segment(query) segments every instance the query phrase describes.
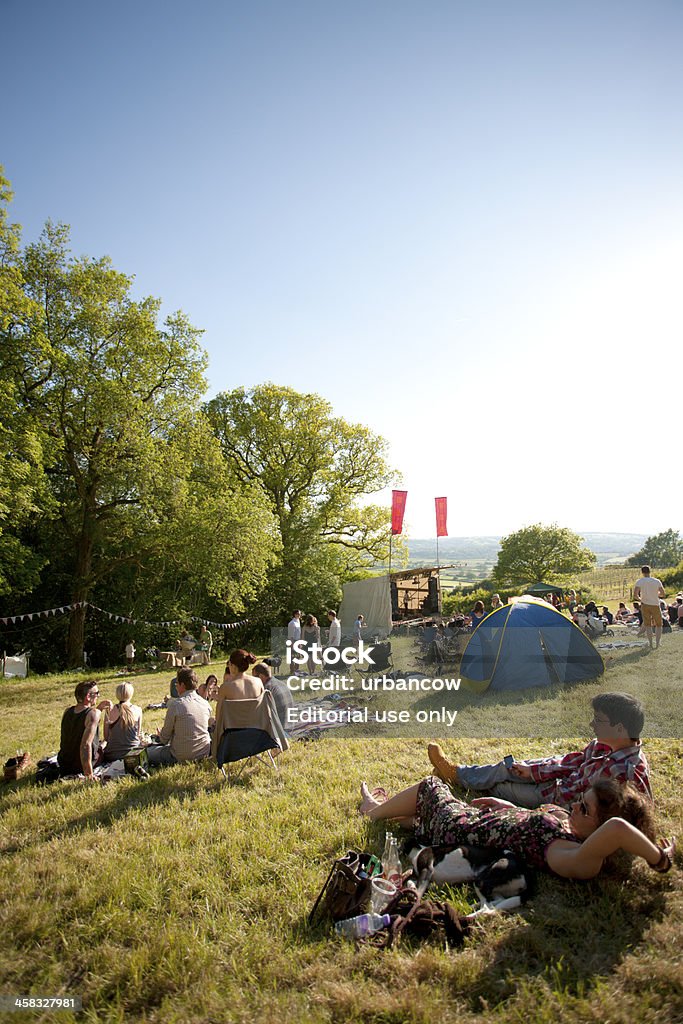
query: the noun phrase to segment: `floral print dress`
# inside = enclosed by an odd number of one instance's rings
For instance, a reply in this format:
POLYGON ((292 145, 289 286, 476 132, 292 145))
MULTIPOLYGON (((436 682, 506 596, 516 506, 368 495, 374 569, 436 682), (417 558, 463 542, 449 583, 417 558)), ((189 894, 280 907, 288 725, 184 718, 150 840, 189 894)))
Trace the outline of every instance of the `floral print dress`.
POLYGON ((532 810, 514 807, 497 810, 473 807, 456 798, 446 783, 435 777, 430 777, 420 783, 417 796, 416 827, 418 839, 428 845, 458 846, 464 844, 509 850, 531 867, 547 868, 545 854, 549 845, 558 839, 580 842, 571 832, 567 821, 558 819, 549 809, 548 805, 532 810))

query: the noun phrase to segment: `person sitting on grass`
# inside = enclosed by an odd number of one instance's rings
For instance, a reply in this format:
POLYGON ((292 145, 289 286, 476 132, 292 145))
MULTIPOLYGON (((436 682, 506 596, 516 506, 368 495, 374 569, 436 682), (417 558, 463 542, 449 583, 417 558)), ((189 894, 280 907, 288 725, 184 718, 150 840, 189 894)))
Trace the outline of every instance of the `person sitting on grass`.
POLYGON ((596 737, 581 751, 512 763, 508 766, 503 760, 494 765, 476 766, 459 765, 449 760, 438 743, 430 743, 428 747, 429 758, 439 777, 446 782, 478 791, 489 791, 492 795, 506 799, 521 807, 534 808, 549 802, 567 808, 598 779, 611 778, 623 783, 630 782, 647 798, 652 800, 648 766, 639 738, 644 724, 644 714, 641 702, 630 694, 618 693, 601 693, 592 698, 593 718, 590 724, 596 737))
POLYGON ((122 758, 141 746, 143 741, 142 726, 142 710, 139 706, 129 703, 134 694, 134 686, 126 681, 117 685, 116 690, 117 704, 105 715, 104 724, 104 737, 106 744, 103 753, 103 760, 108 763, 122 758))
POLYGON ((179 762, 195 761, 209 756, 211 743, 208 727, 211 711, 210 704, 196 693, 197 679, 194 669, 183 667, 177 671, 177 688, 179 696, 169 702, 164 723, 158 735, 158 743, 152 745, 147 748, 149 763, 155 765, 173 765, 179 762))
POLYGON ((619 602, 618 610, 615 614, 615 620, 619 622, 625 622, 628 620, 632 613, 629 609, 624 602, 619 602))
POLYGON ((207 701, 215 700, 217 696, 219 687, 217 676, 214 674, 210 674, 205 681, 197 686, 197 693, 207 701))
POLYGON ((506 801, 486 797, 476 799, 469 805, 455 797, 444 782, 434 777, 429 777, 389 799, 381 788, 371 791, 362 783, 360 812, 373 821, 395 819, 404 824, 414 823, 418 840, 426 845, 455 847, 465 844, 509 850, 531 867, 544 868, 563 878, 589 879, 598 875, 606 859, 620 850, 642 858, 656 871, 665 872, 671 869, 676 846, 673 838, 656 845, 651 811, 645 798, 630 785, 623 785, 609 779, 598 780, 572 804, 570 810, 550 805, 533 810, 518 808, 506 801))
MULTIPOLYGON (((639 600, 634 600, 633 605, 633 611, 629 614, 625 620, 627 624, 636 625, 643 628, 643 616, 639 600)), ((639 631, 638 635, 644 635, 644 628, 639 631)))
POLYGON ((87 780, 94 780, 93 765, 98 753, 99 745, 99 723, 102 711, 110 712, 113 706, 111 701, 106 699, 95 705, 100 692, 96 680, 79 681, 74 692, 77 704, 66 709, 62 717, 61 726, 60 747, 57 757, 57 762, 62 776, 83 774, 87 780))
POLYGON ((295 704, 292 693, 286 682, 273 678, 268 665, 261 663, 254 666, 251 673, 260 679, 265 689, 271 692, 279 720, 286 732, 288 728, 289 720, 288 709, 295 704))

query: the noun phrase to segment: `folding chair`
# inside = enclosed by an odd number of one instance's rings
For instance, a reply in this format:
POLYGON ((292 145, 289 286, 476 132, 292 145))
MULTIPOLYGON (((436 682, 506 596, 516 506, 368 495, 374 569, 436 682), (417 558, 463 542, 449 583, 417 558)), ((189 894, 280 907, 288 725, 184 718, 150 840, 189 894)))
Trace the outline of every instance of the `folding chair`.
POLYGON ((358 669, 363 675, 375 675, 379 673, 386 673, 393 669, 392 647, 389 641, 375 643, 371 656, 373 663, 366 669, 358 669))
POLYGON ((255 758, 278 771, 279 767, 272 755, 271 750, 284 751, 290 746, 276 712, 272 693, 265 691, 258 698, 224 701, 221 713, 221 721, 216 723, 216 728, 222 730, 218 739, 216 749, 216 762, 226 781, 230 781, 230 765, 240 761, 244 762, 234 776, 238 778, 251 759, 255 758), (269 760, 263 759, 262 754, 266 754, 269 760))

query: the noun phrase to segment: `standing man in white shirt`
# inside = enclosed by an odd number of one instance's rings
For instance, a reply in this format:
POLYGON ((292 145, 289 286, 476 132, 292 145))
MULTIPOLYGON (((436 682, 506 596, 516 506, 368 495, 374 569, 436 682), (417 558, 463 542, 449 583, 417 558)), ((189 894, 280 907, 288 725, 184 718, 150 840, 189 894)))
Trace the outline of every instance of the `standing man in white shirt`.
POLYGON ((653 648, 652 628, 655 627, 655 647, 659 649, 662 632, 662 616, 659 601, 664 595, 664 589, 661 581, 657 578, 651 576, 651 569, 647 564, 641 567, 642 576, 636 583, 634 587, 634 600, 640 600, 643 623, 650 648, 653 648))
POLYGON ((291 619, 288 625, 287 639, 293 642, 297 641, 301 639, 301 610, 295 610, 291 619))
POLYGON ((341 646, 341 623, 334 610, 329 610, 327 613, 329 624, 328 647, 339 649, 341 646))

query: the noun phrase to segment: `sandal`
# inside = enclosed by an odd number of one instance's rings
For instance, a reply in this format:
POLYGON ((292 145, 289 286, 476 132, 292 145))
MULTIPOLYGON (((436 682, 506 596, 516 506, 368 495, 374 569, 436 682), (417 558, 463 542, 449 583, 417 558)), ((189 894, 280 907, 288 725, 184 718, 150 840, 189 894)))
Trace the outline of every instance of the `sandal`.
POLYGON ((651 864, 652 869, 660 873, 666 873, 673 867, 673 859, 676 848, 675 837, 667 845, 660 847, 661 853, 659 860, 655 864, 651 864))

